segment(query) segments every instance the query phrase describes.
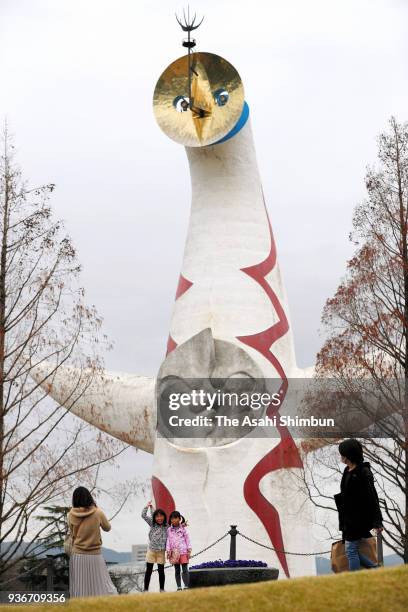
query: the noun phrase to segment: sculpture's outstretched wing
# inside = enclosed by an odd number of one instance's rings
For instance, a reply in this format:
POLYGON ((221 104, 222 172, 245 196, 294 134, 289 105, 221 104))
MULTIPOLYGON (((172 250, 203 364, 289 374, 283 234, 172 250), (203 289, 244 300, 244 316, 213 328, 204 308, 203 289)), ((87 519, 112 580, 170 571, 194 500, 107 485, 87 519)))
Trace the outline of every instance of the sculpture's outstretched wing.
POLYGON ((53 367, 49 362, 44 362, 40 365, 33 366, 30 372, 32 377, 56 402, 65 407, 72 413, 103 431, 131 445, 153 454, 156 423, 155 390, 155 379, 123 373, 93 371, 89 369, 81 369, 68 366, 53 367))

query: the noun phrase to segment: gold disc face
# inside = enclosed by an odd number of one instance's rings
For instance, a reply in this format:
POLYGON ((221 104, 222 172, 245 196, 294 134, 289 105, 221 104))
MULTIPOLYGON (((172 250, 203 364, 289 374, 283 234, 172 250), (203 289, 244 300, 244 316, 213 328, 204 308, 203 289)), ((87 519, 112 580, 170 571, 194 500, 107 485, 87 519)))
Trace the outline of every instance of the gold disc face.
POLYGON ((168 66, 159 79, 154 92, 153 107, 157 122, 165 134, 177 142, 186 146, 197 147, 212 144, 226 136, 238 122, 244 106, 244 90, 240 76, 234 67, 222 57, 210 53, 198 52, 191 54, 191 102, 189 94, 188 55, 181 57, 168 66))

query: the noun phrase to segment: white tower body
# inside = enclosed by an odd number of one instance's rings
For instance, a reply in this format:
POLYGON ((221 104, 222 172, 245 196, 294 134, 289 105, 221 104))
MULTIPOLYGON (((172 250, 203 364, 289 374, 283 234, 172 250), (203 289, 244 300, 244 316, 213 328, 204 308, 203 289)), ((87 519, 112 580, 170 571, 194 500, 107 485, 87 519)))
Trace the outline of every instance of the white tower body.
MULTIPOLYGON (((264 200, 250 124, 248 120, 238 134, 223 143, 204 147, 186 147, 190 167, 192 186, 191 214, 180 281, 171 323, 168 347, 169 354, 204 330, 211 330, 213 339, 227 341, 246 351, 266 378, 281 378, 284 389, 288 379, 305 375, 296 365, 285 291, 280 274, 272 232, 264 200)), ((307 500, 301 495, 294 471, 302 465, 297 447, 288 430, 281 430, 275 439, 244 438, 221 446, 200 448, 198 439, 194 448, 185 448, 159 437, 155 444, 153 476, 156 504, 169 508, 170 495, 176 507, 188 517, 195 550, 205 548, 234 523, 246 535, 278 550, 293 552, 309 552, 313 550, 311 535, 312 513, 307 500)), ((282 575, 315 574, 315 558, 272 553, 240 538, 237 543, 239 558, 260 558, 279 568, 282 575)), ((175 355, 173 369, 180 369, 184 377, 210 376, 201 354, 189 373, 186 363, 178 363, 175 355)))

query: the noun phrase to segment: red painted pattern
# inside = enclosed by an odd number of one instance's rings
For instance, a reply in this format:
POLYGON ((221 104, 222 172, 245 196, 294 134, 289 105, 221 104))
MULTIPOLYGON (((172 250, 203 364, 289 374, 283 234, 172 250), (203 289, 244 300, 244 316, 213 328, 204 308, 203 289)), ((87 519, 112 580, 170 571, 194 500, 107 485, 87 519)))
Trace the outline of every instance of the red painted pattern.
POLYGON ((159 478, 152 476, 152 488, 155 501, 155 507, 161 509, 165 512, 167 517, 169 517, 170 513, 176 509, 175 503, 173 498, 167 487, 163 484, 159 478))
MULTIPOLYGON (((276 553, 287 577, 290 577, 284 548, 280 518, 276 509, 261 493, 259 485, 263 477, 270 472, 283 468, 302 467, 302 462, 296 445, 287 427, 277 426, 281 439, 278 445, 265 455, 251 471, 245 480, 243 492, 246 501, 265 527, 273 547, 280 552, 276 553)), ((259 333, 247 336, 240 336, 236 338, 256 350, 266 358, 274 367, 282 381, 279 391, 282 403, 287 391, 288 383, 284 370, 278 359, 271 351, 273 344, 287 333, 289 326, 284 310, 278 298, 265 278, 268 273, 272 271, 276 263, 276 249, 269 217, 265 207, 269 228, 271 245, 269 254, 265 260, 258 264, 241 269, 262 287, 272 304, 278 316, 278 321, 273 326, 259 333)), ((273 416, 279 409, 270 405, 267 411, 267 416, 273 416)))
MULTIPOLYGON (((187 279, 181 274, 180 274, 178 286, 176 291, 175 300, 176 300, 182 296, 194 283, 187 279)), ((167 345, 166 356, 174 350, 178 346, 177 344, 170 334, 168 340, 167 345)))
POLYGON ((180 275, 179 281, 178 285, 175 298, 176 300, 188 290, 193 284, 192 282, 187 279, 181 274, 180 275))
POLYGON ((166 356, 177 347, 177 344, 171 336, 170 334, 169 336, 167 346, 166 356))

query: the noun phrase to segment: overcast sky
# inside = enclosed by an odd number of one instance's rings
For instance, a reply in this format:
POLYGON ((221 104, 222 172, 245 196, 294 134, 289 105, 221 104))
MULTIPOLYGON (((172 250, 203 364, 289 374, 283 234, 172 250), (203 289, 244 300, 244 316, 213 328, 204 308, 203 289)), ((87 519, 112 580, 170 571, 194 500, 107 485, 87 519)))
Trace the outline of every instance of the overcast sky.
MULTIPOLYGON (((105 330, 116 345, 106 360, 107 368, 155 376, 163 358, 183 252, 190 205, 190 179, 184 148, 169 140, 156 125, 152 110, 152 95, 156 81, 167 65, 182 54, 182 33, 173 16, 184 5, 162 0, 0 0, 0 118, 7 117, 18 146, 18 160, 30 184, 57 183, 52 202, 56 216, 63 218, 77 248, 83 268, 82 280, 89 302, 96 305, 105 322, 105 330)), ((299 366, 311 366, 322 341, 319 330, 322 307, 337 286, 352 251, 348 241, 353 208, 364 196, 365 165, 376 161, 376 137, 393 114, 401 121, 407 120, 408 3, 403 0, 217 0, 190 4, 206 20, 197 32, 198 50, 218 53, 234 64, 242 78, 249 107, 260 169, 288 297, 299 366)), ((135 540, 146 537, 139 519, 128 513, 114 535, 107 536, 104 542, 120 550, 129 548, 129 527, 133 519, 135 540)), ((151 462, 146 453, 128 454, 122 472, 148 474, 151 462)))

